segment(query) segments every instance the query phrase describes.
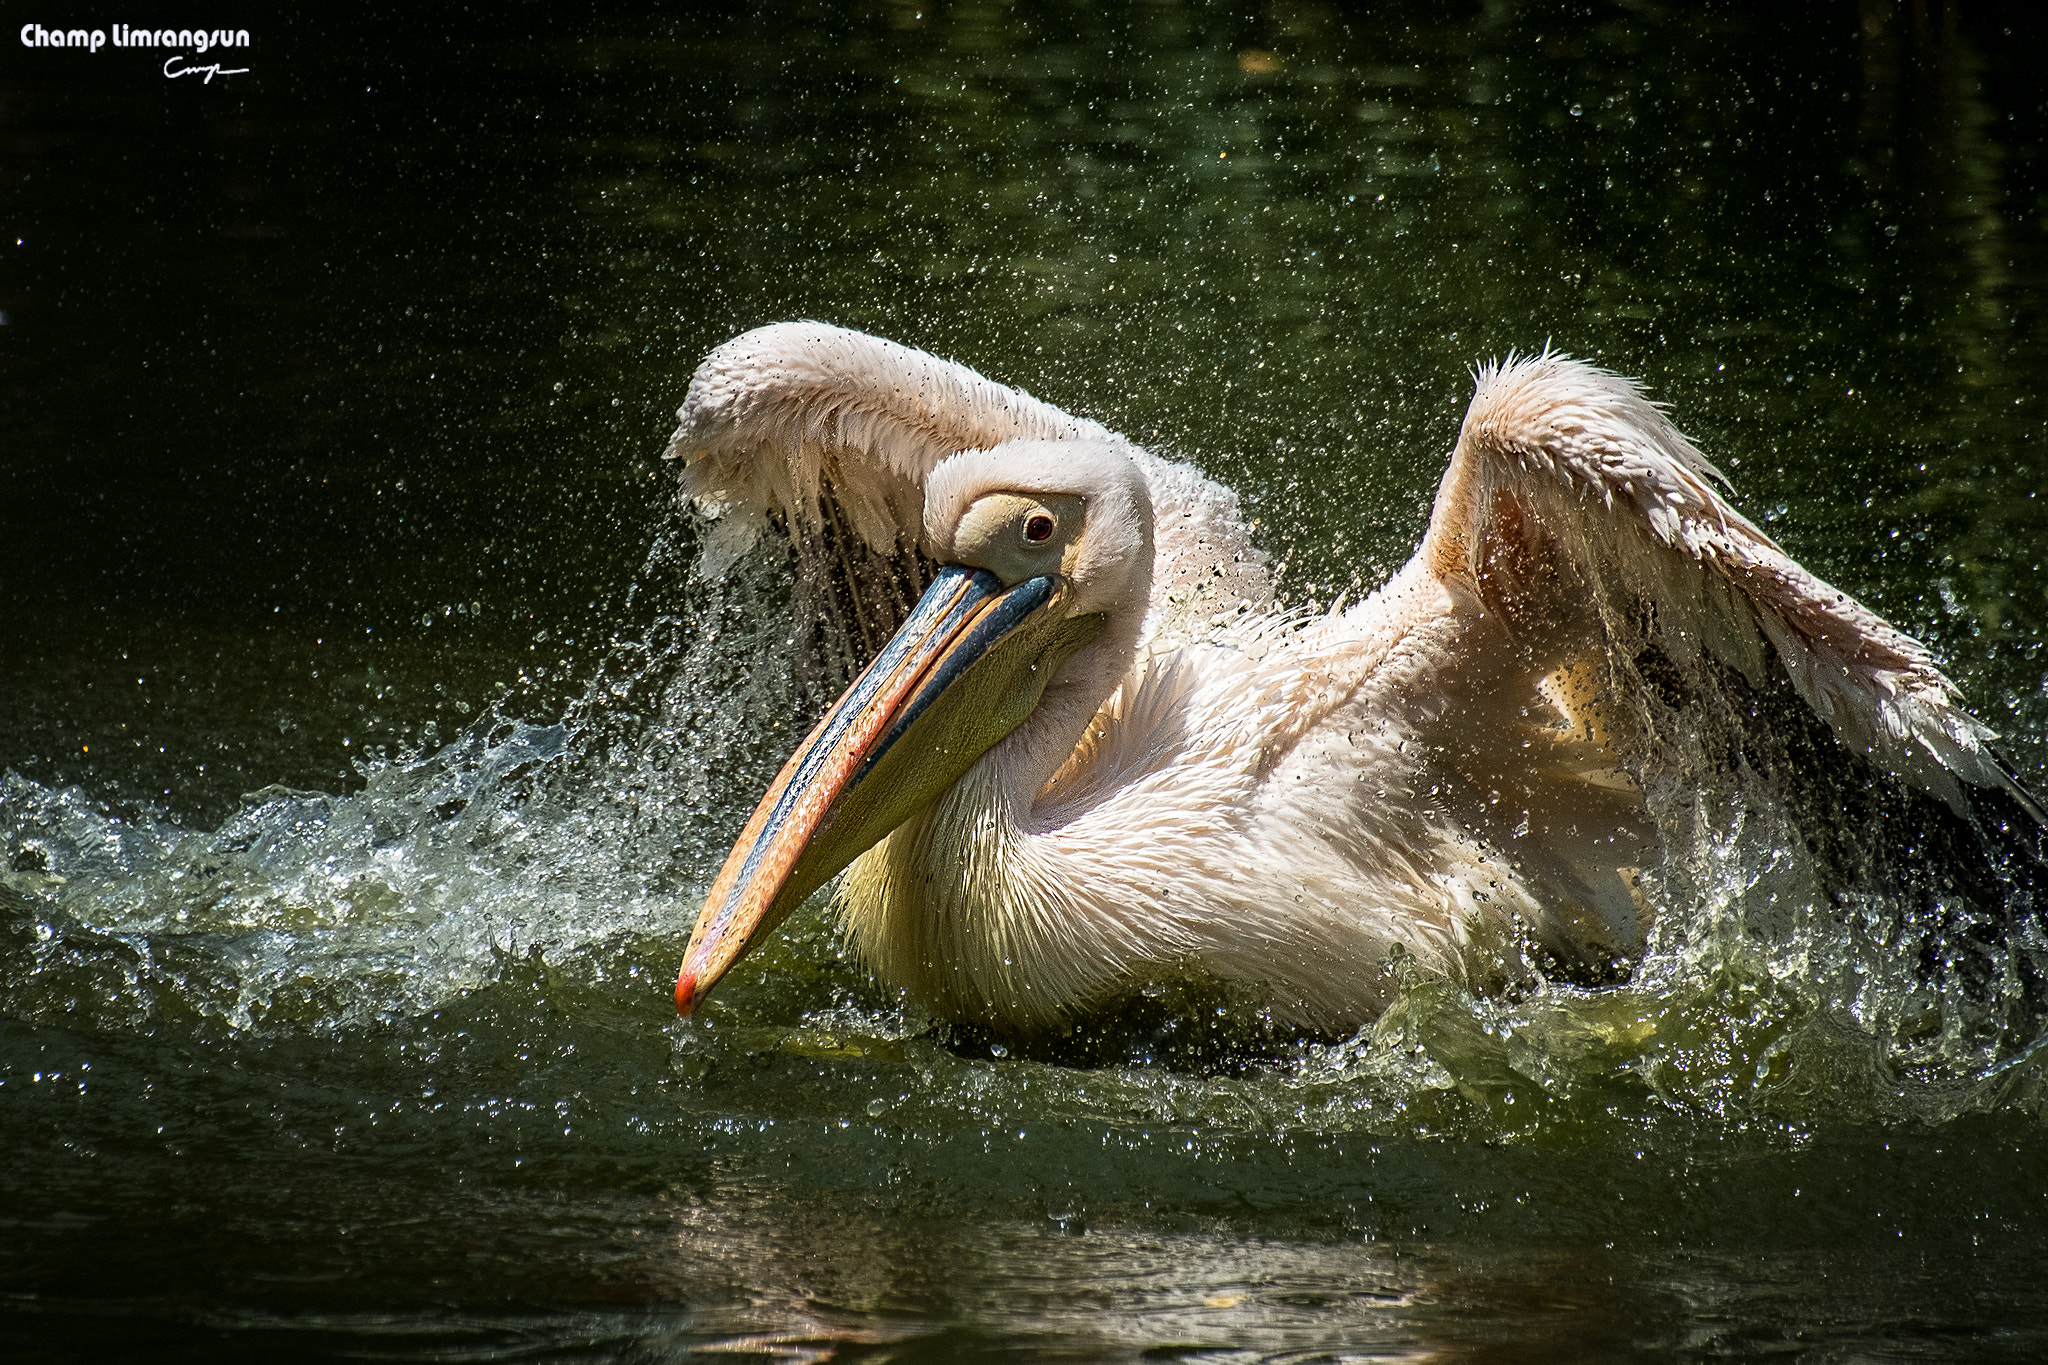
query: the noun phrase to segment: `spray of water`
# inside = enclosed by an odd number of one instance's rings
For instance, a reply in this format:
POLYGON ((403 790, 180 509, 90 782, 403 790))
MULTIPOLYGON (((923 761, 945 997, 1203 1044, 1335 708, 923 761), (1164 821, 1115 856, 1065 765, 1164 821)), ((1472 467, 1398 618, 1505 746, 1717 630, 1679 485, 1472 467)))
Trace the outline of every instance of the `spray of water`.
MULTIPOLYGON (((825 701, 832 671, 798 664, 819 635, 814 612, 790 594, 790 564, 762 553, 718 580, 693 579, 683 566, 692 536, 681 522, 655 546, 644 577, 671 585, 673 608, 605 660, 582 697, 550 725, 492 711, 440 749, 365 766, 363 789, 347 795, 265 788, 213 831, 182 828, 155 811, 115 811, 88 791, 0 776, 0 906, 9 925, 0 1007, 10 1017, 117 1031, 329 1032, 405 1019, 479 989, 531 954, 600 981, 622 961, 674 957, 705 885, 752 799, 825 701)), ((1730 1123, 1800 1123, 1821 1115, 1932 1122, 1975 1109, 2041 1106, 2040 1023, 2021 997, 2035 942, 1990 945, 1963 969, 1929 971, 1912 923, 1924 906, 1838 885, 1841 859, 1879 855, 1851 838, 1816 848, 1791 759, 1769 772, 1727 757, 1724 741, 1764 699, 1734 695, 1726 678, 1631 691, 1735 719, 1690 730, 1676 752, 1651 755, 1669 776, 1649 793, 1671 855, 1643 877, 1661 917, 1648 955, 1624 985, 1597 991, 1540 982, 1507 999, 1476 999, 1443 982, 1415 979, 1377 1025, 1343 1041, 1276 1038, 1253 1003, 1184 993, 1141 1003, 1139 1024, 1079 1030, 1047 1055, 1093 1069, 1032 1066, 1034 1099, 1235 1128, 1472 1130, 1503 1137, 1659 1107, 1730 1123)), ((933 1027, 863 983, 815 912, 767 957, 804 966, 789 985, 763 973, 730 985, 725 1018, 670 1024, 649 989, 647 1030, 671 1029, 678 1075, 698 1076, 728 1051, 887 1057, 906 1064, 924 1091, 980 1107, 988 1078, 960 1057, 1003 1044, 933 1027)))

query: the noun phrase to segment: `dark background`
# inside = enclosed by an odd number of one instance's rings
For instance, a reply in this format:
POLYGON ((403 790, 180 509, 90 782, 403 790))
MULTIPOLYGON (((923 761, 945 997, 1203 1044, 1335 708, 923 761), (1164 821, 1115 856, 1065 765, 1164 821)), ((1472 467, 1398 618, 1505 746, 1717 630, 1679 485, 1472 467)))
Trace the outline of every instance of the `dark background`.
POLYGON ((1326 547, 1294 558, 1302 589, 1367 587, 1404 553, 1474 358, 1553 340, 1647 377, 1716 456, 1732 456, 1747 508, 1815 504, 1802 554, 1941 646, 1970 637, 1918 584, 1890 596, 1861 553, 1903 506, 1967 563, 1952 592, 2007 635, 2041 628, 2030 566, 2002 561, 2042 439, 2030 402, 2041 317, 2044 20, 2036 6, 1482 5, 1461 22, 1431 6, 1108 7, 692 6, 313 7, 275 16, 222 7, 206 23, 252 27, 247 76, 162 80, 152 50, 31 51, 0 41, 0 457, 1 761, 48 781, 108 784, 209 820, 264 780, 339 786, 365 744, 400 743, 506 690, 526 714, 555 715, 606 640, 641 626, 624 602, 671 487, 655 460, 696 355, 749 324, 814 313, 943 350, 1200 459, 1250 462, 1230 481, 1326 547), (1371 268, 1286 268, 1320 206, 1274 237, 1236 234, 1179 147, 1228 124, 1271 149, 1266 210, 1326 199, 1356 136, 1342 115, 1408 52, 1495 87, 1481 144, 1445 115, 1424 129, 1425 153, 1497 160, 1500 195, 1432 195, 1371 268), (1368 453, 1414 460, 1409 486, 1369 487, 1338 514, 1265 462, 1272 445, 1371 414, 1368 453), (976 284, 973 261, 1003 251, 1105 272, 1118 236, 1138 306, 1085 308, 976 284), (1209 106, 1151 115, 1112 107, 1181 80, 1187 55, 1287 49, 1291 66, 1275 83, 1222 67, 1209 106), (1251 320, 1143 297, 1259 275, 1291 282, 1251 320), (1285 389, 1225 392, 1244 324, 1302 368, 1285 389), (1994 422, 1965 468, 1946 420, 1981 394, 1994 422), (1836 425, 1834 448, 1800 444, 1808 417, 1836 425), (1784 442, 1802 459, 1783 471, 1756 451, 1784 442), (1497 264, 1472 260, 1490 235, 1514 245, 1497 264), (1928 376, 1969 366, 1968 387, 1930 388, 1928 376), (1888 506, 1857 517, 1842 482, 1888 506), (1381 279, 1438 274, 1399 299, 1381 279), (1335 553, 1359 578, 1303 567, 1335 553), (1946 463, 1915 487, 1928 447, 1946 463))

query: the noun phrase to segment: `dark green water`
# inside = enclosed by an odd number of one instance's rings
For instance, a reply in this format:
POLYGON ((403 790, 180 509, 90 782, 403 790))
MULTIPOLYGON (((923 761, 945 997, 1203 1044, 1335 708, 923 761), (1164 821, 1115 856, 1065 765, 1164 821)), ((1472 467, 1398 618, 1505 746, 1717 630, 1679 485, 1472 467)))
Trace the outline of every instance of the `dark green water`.
POLYGON ((667 996, 703 880, 817 699, 789 680, 773 575, 715 588, 688 579, 695 534, 657 457, 698 356, 759 322, 817 317, 926 346, 1193 461, 1243 493, 1297 603, 1373 586, 1413 548, 1478 358, 1549 342, 1643 378, 1735 481, 1739 503, 1807 563, 1931 643, 2038 787, 2048 770, 2047 127, 2038 18, 1968 5, 1952 27, 1870 0, 1840 7, 1400 9, 869 5, 650 16, 625 6, 441 16, 250 16, 244 76, 166 81, 155 53, 0 49, 0 1169, 0 1347, 10 1358, 1245 1359, 2035 1359, 2048 1352, 2048 1079, 2041 1056, 1933 1030, 1821 916, 1778 906, 1770 940, 1702 931, 1758 919, 1770 851, 1700 849, 1708 892, 1631 988, 1480 1003, 1422 986, 1358 1040, 1275 1039, 1235 1008, 1168 996, 1026 1054, 906 1014, 845 961, 815 913, 685 1025, 667 996))

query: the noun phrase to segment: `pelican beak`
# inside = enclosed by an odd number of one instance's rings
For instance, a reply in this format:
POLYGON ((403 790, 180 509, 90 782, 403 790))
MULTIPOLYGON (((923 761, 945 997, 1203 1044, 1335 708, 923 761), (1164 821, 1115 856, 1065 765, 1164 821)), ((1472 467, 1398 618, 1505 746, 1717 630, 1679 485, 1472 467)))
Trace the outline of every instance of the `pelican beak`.
POLYGON ((1007 588, 987 570, 948 564, 939 573, 899 633, 827 713, 786 763, 741 834, 705 899, 675 987, 678 1014, 689 1015, 729 969, 816 889, 946 790, 1036 707, 1048 681, 1068 656, 1102 631, 1102 614, 1066 615, 1072 591, 1060 576, 1032 577, 1007 588))

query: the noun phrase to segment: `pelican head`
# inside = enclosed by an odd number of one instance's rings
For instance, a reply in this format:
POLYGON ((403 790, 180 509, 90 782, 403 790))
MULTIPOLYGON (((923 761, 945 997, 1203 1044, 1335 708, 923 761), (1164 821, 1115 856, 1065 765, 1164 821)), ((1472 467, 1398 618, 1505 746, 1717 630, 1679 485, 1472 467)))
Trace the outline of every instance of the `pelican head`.
POLYGON ((936 467, 926 483, 923 522, 925 549, 942 567, 904 625, 790 757, 750 818, 707 895, 675 987, 678 1013, 690 1014, 727 971, 815 890, 941 795, 1014 731, 1036 730, 1042 755, 1025 766, 1048 778, 1133 657, 1152 582, 1152 512, 1144 476, 1125 450, 1109 441, 1018 440, 954 455, 936 467))

